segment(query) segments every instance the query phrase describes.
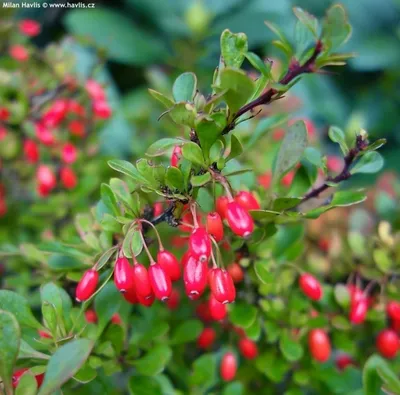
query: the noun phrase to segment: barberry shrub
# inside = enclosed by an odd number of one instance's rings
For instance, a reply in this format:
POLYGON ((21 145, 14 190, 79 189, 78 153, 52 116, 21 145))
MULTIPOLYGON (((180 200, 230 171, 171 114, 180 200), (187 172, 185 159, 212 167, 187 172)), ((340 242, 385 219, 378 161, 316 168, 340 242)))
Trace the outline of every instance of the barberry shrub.
MULTIPOLYGON (((181 129, 181 136, 160 139, 147 148, 146 157, 133 162, 116 159, 108 162, 116 176, 100 187, 101 199, 92 210, 77 215, 75 222, 80 239, 67 244, 56 241, 36 246, 27 259, 39 261, 47 280, 40 287, 41 314, 33 314, 27 299, 12 290, 0 290, 0 374, 5 393, 37 394, 68 393, 125 393, 127 386, 131 394, 204 393, 283 393, 293 395, 307 393, 378 393, 382 390, 399 394, 400 382, 396 374, 400 310, 391 278, 395 275, 396 244, 388 223, 379 226, 377 236, 368 244, 361 233, 353 231, 346 244, 329 239, 306 237, 305 228, 329 215, 330 210, 345 218, 347 207, 364 201, 367 195, 361 190, 337 188, 356 173, 374 173, 381 169, 384 160, 376 150, 386 141, 370 142, 366 130, 355 131, 352 137, 333 125, 329 130, 330 139, 339 145, 344 159, 334 162, 308 143, 316 140, 312 123, 283 117, 258 117, 257 110, 281 99, 306 74, 320 73, 327 66, 341 66, 350 55, 337 53, 337 48, 349 38, 351 29, 342 6, 331 6, 321 24, 316 18, 299 8, 293 9, 298 19, 293 43, 274 24, 266 24, 278 37, 273 43, 284 52, 286 67, 277 79, 271 72, 271 63, 248 51, 246 35, 225 30, 221 36, 221 56, 208 94, 200 93, 195 74, 187 71, 176 79, 170 96, 153 91, 149 93, 166 107, 161 119, 168 117, 181 129), (53 265, 45 265, 41 253, 53 260, 53 265), (272 144, 275 148, 273 155, 264 156, 272 144)), ((97 84, 89 83, 86 91, 97 104, 93 108, 101 118, 109 115, 97 84)), ((39 169, 47 190, 55 182, 47 170, 39 169)), ((75 156, 69 148, 62 155, 68 162, 75 156)), ((23 28, 29 36, 36 30, 28 22, 23 28)), ((26 62, 18 49, 13 57, 26 62)))

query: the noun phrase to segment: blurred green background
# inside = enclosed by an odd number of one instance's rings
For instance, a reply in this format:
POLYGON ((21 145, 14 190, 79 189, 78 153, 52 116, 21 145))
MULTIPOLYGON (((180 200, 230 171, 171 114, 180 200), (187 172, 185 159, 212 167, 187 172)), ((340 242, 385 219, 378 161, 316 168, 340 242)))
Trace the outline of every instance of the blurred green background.
MULTIPOLYGON (((235 32, 243 31, 248 35, 250 49, 264 57, 279 58, 279 51, 269 44, 274 37, 264 24, 265 19, 274 22, 283 28, 289 37, 293 37, 295 18, 291 10, 295 4, 320 17, 333 1, 325 0, 131 0, 105 1, 93 0, 95 9, 73 9, 53 8, 19 9, 17 17, 31 17, 43 23, 43 32, 35 41, 42 47, 56 39, 61 40, 78 54, 77 70, 84 76, 93 65, 99 53, 105 55, 106 67, 97 74, 97 78, 107 83, 116 114, 102 133, 103 153, 115 156, 130 157, 143 151, 148 144, 174 127, 165 120, 156 121, 161 111, 147 92, 148 86, 167 93, 176 75, 184 71, 194 71, 198 76, 201 88, 209 86, 214 68, 218 64, 220 32, 227 27, 235 32), (71 34, 79 40, 66 40, 71 34)), ((397 167, 400 144, 400 70, 400 0, 343 0, 353 27, 353 35, 342 51, 358 54, 346 67, 319 77, 306 76, 302 82, 294 87, 292 94, 298 97, 302 104, 295 115, 305 115, 315 122, 322 136, 326 136, 329 125, 333 124, 347 129, 348 133, 353 133, 360 127, 367 129, 373 139, 386 136, 388 143, 382 152, 386 160, 386 169, 397 167)), ((327 147, 334 154, 335 147, 327 147)))

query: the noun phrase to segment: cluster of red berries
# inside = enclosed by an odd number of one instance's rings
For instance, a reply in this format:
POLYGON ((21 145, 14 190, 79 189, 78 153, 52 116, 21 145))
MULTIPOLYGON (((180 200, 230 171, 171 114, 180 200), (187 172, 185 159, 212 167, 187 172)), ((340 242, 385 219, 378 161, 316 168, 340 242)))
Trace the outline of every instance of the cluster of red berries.
MULTIPOLYGON (((18 385, 23 375, 29 371, 28 367, 15 371, 12 377, 12 384, 13 388, 17 388, 18 385)), ((42 384, 44 379, 44 373, 42 373, 34 376, 36 380, 37 386, 39 389, 42 384)))

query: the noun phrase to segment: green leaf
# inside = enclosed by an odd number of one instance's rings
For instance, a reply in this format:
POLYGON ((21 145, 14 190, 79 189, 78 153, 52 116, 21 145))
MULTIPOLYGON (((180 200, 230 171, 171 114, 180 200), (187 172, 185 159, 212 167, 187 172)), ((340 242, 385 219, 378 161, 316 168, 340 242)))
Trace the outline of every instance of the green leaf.
POLYGON ((12 378, 14 365, 17 358, 20 345, 20 329, 16 318, 10 313, 6 311, 0 310, 0 377, 2 378, 3 384, 7 394, 13 394, 12 378))
POLYGON ((225 385, 222 395, 240 395, 244 394, 244 390, 243 385, 241 382, 237 381, 225 385))
POLYGON ((64 22, 70 32, 76 35, 88 38, 98 47, 103 48, 107 51, 107 58, 115 61, 139 66, 153 63, 161 60, 167 55, 166 46, 156 35, 152 35, 147 31, 138 27, 126 14, 118 11, 100 7, 90 9, 85 9, 73 10, 65 14, 64 22))
POLYGON ((252 52, 247 52, 245 55, 247 59, 253 67, 254 67, 261 73, 269 79, 271 79, 271 68, 272 64, 270 62, 266 63, 264 63, 262 59, 256 54, 252 52))
POLYGON ((123 160, 110 160, 109 162, 108 160, 108 165, 115 170, 124 174, 130 177, 139 182, 144 183, 146 184, 146 180, 142 177, 133 164, 127 161, 123 160))
POLYGON ((164 154, 167 150, 173 146, 177 145, 181 145, 183 142, 183 140, 178 138, 163 138, 158 140, 150 146, 147 150, 146 155, 152 157, 156 157, 164 154))
POLYGON ((149 350, 145 356, 135 361, 134 364, 138 372, 143 375, 148 376, 154 376, 162 372, 170 360, 172 356, 172 350, 168 346, 164 345, 158 345, 153 348, 149 350))
POLYGON ((247 36, 243 33, 233 33, 227 29, 222 32, 220 40, 222 62, 228 67, 240 68, 240 67, 244 60, 245 55, 248 50, 247 36))
POLYGON ((22 326, 28 326, 36 329, 41 327, 40 323, 36 319, 33 315, 26 299, 20 295, 14 292, 7 290, 0 290, 0 310, 8 311, 14 315, 18 322, 22 326))
POLYGON ((132 254, 133 252, 134 256, 138 256, 141 252, 143 247, 143 243, 138 230, 136 227, 132 227, 126 235, 123 242, 123 249, 124 255, 128 258, 132 258, 132 254))
POLYGON ((338 143, 344 155, 346 155, 349 151, 345 138, 345 135, 343 131, 339 128, 335 126, 330 126, 328 134, 330 139, 334 142, 338 143))
POLYGON ((57 349, 50 359, 46 371, 44 381, 39 391, 38 395, 49 395, 59 388, 73 376, 77 373, 80 368, 85 362, 89 356, 93 346, 93 342, 87 339, 78 339, 70 342, 57 349))
POLYGON ((205 390, 209 388, 215 384, 217 380, 217 374, 216 376, 217 368, 217 362, 214 354, 204 354, 195 360, 193 364, 193 372, 190 378, 190 384, 194 386, 199 386, 203 389, 203 393, 205 393, 205 390))
POLYGON ((188 142, 183 145, 182 150, 182 154, 184 158, 193 163, 197 165, 199 165, 205 167, 205 163, 202 151, 200 147, 196 144, 192 142, 188 142))
POLYGON ((389 255, 388 252, 383 249, 374 249, 373 254, 373 258, 378 268, 384 273, 390 273, 392 266, 392 260, 389 255))
POLYGON ((378 372, 378 369, 384 370, 386 374, 389 371, 385 368, 391 369, 387 366, 387 362, 381 357, 375 354, 373 354, 366 362, 363 369, 363 388, 366 395, 374 395, 379 394, 383 383, 382 379, 378 372))
POLYGON ((195 107, 189 103, 182 102, 176 104, 167 112, 171 118, 176 124, 181 125, 187 126, 194 129, 194 123, 197 115, 195 107))
POLYGON ((285 331, 284 331, 280 339, 279 346, 281 351, 284 356, 288 361, 293 362, 299 360, 303 355, 303 349, 299 342, 295 341, 291 339, 289 334, 285 331))
POLYGON ((383 168, 384 162, 383 158, 378 152, 374 151, 370 151, 361 157, 352 168, 350 172, 353 174, 361 173, 365 173, 369 174, 371 173, 375 173, 379 171, 383 168))
POLYGON ((230 307, 229 316, 233 324, 241 327, 246 328, 250 327, 256 319, 257 315, 257 308, 244 302, 237 302, 230 307))
POLYGON ((288 132, 286 133, 279 150, 275 166, 273 179, 275 184, 289 171, 299 162, 307 145, 307 130, 304 121, 297 121, 292 125, 290 126, 288 132))
POLYGON ((263 118, 257 123, 256 128, 252 131, 251 136, 249 140, 246 145, 246 149, 253 147, 258 141, 261 138, 268 133, 284 123, 288 120, 288 114, 275 114, 270 116, 263 118))
POLYGON ((203 328, 203 324, 198 320, 188 320, 180 324, 174 331, 171 337, 170 344, 174 344, 173 345, 186 343, 193 342, 197 339, 201 332, 203 328))
POLYGON ((211 175, 208 171, 207 173, 197 176, 192 176, 190 181, 193 187, 199 187, 204 185, 211 181, 211 175))
POLYGON ((186 72, 178 76, 173 85, 172 89, 174 100, 177 102, 193 102, 193 100, 197 90, 197 78, 195 74, 191 72, 186 72))
POLYGON ((184 177, 180 169, 170 166, 167 170, 165 180, 167 186, 172 190, 177 190, 180 192, 184 192, 185 188, 184 179, 184 177))
POLYGON ((347 286, 343 284, 337 284, 334 289, 334 292, 335 298, 337 302, 341 307, 345 308, 349 306, 350 300, 350 294, 347 286))
POLYGON ((385 387, 390 391, 397 394, 400 394, 400 380, 396 373, 392 370, 388 363, 384 360, 383 361, 377 368, 378 375, 379 375, 381 379, 386 383, 385 387))
POLYGON ((349 39, 352 30, 351 26, 348 22, 347 16, 345 10, 343 6, 339 4, 335 4, 329 8, 326 14, 326 17, 323 23, 322 36, 322 41, 324 45, 324 48, 328 49, 331 51, 335 50, 341 45, 345 43, 349 39))
POLYGON ((129 385, 129 391, 130 395, 163 395, 160 385, 153 377, 134 375, 130 377, 128 387, 129 385))
POLYGON ((79 270, 83 269, 87 267, 83 262, 73 257, 68 256, 59 254, 54 254, 52 255, 51 255, 47 262, 48 266, 54 271, 62 271, 79 270))
POLYGON ((250 210, 249 212, 254 219, 257 220, 267 220, 269 221, 274 219, 275 217, 280 215, 281 213, 276 211, 266 210, 250 210))
POLYGON ((34 376, 31 371, 27 370, 21 377, 18 383, 18 385, 15 391, 15 395, 35 395, 37 392, 37 382, 34 376))
POLYGON ((203 151, 206 158, 208 158, 210 149, 215 142, 216 142, 225 126, 226 126, 226 118, 224 114, 220 113, 216 113, 206 118, 202 118, 196 125, 196 133, 200 141, 201 146, 203 151))
POLYGON ((273 273, 271 271, 269 267, 270 265, 271 267, 272 262, 267 260, 261 260, 255 262, 254 267, 255 272, 259 280, 264 284, 270 284, 274 281, 275 277, 273 273))
POLYGON ((294 7, 293 10, 294 13, 300 22, 312 33, 315 38, 318 38, 318 21, 316 17, 300 8, 301 7, 294 7))
POLYGON ((307 147, 304 152, 304 157, 311 163, 316 166, 320 168, 322 168, 324 165, 321 154, 318 150, 313 147, 307 147))
POLYGON ((378 139, 373 143, 369 145, 365 148, 363 152, 367 152, 376 150, 380 148, 381 147, 386 144, 387 140, 385 139, 378 139))
POLYGON ((292 198, 290 197, 286 198, 282 197, 284 198, 278 198, 274 200, 272 210, 277 212, 287 210, 297 206, 303 200, 300 198, 292 198))
POLYGON ((293 50, 289 41, 286 37, 276 25, 271 22, 267 21, 263 22, 273 33, 279 37, 280 41, 275 40, 272 43, 282 50, 289 56, 293 53, 293 50))
POLYGON ((241 142, 235 134, 231 134, 231 141, 230 150, 228 156, 226 157, 226 161, 228 161, 235 158, 240 155, 243 151, 243 146, 241 142))
POLYGON ((102 185, 101 183, 101 198, 106 207, 116 216, 120 215, 116 197, 110 186, 107 184, 103 183, 102 185))
POLYGON ((174 101, 169 98, 161 93, 156 91, 152 89, 148 89, 148 90, 152 97, 153 97, 164 105, 165 108, 170 108, 174 105, 174 101))
POLYGON ((37 351, 33 348, 26 342, 22 339, 21 338, 18 359, 43 359, 47 360, 51 357, 49 356, 38 351, 37 351))
POLYGON ((243 105, 250 99, 255 88, 255 84, 253 80, 243 71, 238 69, 228 68, 224 68, 220 73, 220 82, 218 88, 220 90, 226 90, 228 91, 224 94, 224 98, 229 108, 230 114, 233 115, 243 105))

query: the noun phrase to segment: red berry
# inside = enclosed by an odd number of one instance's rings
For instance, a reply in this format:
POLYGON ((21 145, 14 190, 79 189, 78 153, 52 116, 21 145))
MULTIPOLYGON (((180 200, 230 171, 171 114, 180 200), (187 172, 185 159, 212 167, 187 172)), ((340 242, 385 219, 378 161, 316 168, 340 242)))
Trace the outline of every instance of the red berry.
POLYGON ((400 303, 396 301, 389 301, 386 307, 387 314, 392 320, 399 321, 400 319, 400 303))
POLYGON ((96 312, 94 310, 90 309, 90 310, 85 311, 85 318, 88 323, 96 323, 98 319, 97 316, 96 312))
POLYGON ((166 250, 160 250, 157 256, 157 260, 158 264, 162 267, 169 277, 170 277, 171 281, 176 281, 181 277, 180 266, 180 265, 176 257, 170 252, 166 250))
POLYGON ((230 275, 231 276, 234 283, 238 283, 242 281, 243 281, 244 275, 243 269, 242 268, 239 264, 234 262, 227 267, 227 270, 230 275))
POLYGON ((295 175, 295 173, 293 170, 289 172, 281 179, 281 184, 286 187, 289 187, 291 185, 295 175))
POLYGON ((99 279, 99 275, 97 271, 92 269, 88 269, 83 275, 77 286, 76 291, 76 300, 79 302, 88 300, 93 294, 96 290, 99 279))
POLYGON ((40 374, 35 376, 36 382, 37 382, 37 386, 39 389, 42 384, 44 379, 44 375, 46 374, 42 373, 40 374))
POLYGON ((209 273, 209 283, 212 293, 216 300, 223 304, 230 303, 234 302, 236 295, 236 290, 232 278, 226 270, 218 268, 213 268, 209 273))
POLYGON ((199 304, 196 308, 196 313, 199 318, 204 322, 209 322, 213 320, 213 319, 211 316, 210 310, 209 307, 209 302, 207 301, 208 302, 203 302, 199 304))
POLYGON ((220 215, 216 212, 212 212, 207 215, 206 225, 208 233, 218 242, 222 240, 224 235, 223 223, 222 222, 220 215))
POLYGON ((320 249, 324 252, 328 252, 330 247, 330 240, 327 238, 320 238, 318 242, 318 245, 320 249))
POLYGON ((106 97, 105 92, 101 84, 95 80, 91 79, 90 79, 86 81, 86 83, 85 88, 92 100, 97 101, 101 101, 105 100, 106 97))
POLYGON ((6 138, 8 133, 6 128, 0 125, 0 142, 6 138))
POLYGON ((24 62, 28 60, 29 58, 29 54, 27 50, 24 46, 20 45, 14 45, 10 47, 9 52, 10 56, 16 60, 20 62, 24 62))
POLYGON ((170 295, 172 290, 171 279, 161 265, 156 263, 150 265, 148 273, 149 273, 149 277, 152 288, 156 298, 162 301, 167 301, 170 295))
POLYGON ((256 358, 258 354, 258 348, 256 344, 256 343, 249 339, 244 337, 245 338, 240 339, 239 344, 239 349, 243 357, 250 360, 256 358))
POLYGON ((35 127, 35 131, 37 139, 43 144, 47 146, 51 146, 55 143, 55 139, 53 134, 51 130, 50 130, 41 123, 36 123, 35 127))
POLYGON ((244 208, 234 201, 228 203, 226 213, 226 218, 230 227, 235 234, 242 237, 247 237, 253 232, 254 228, 254 222, 248 211, 244 209, 244 208))
POLYGON ((51 191, 56 185, 56 178, 51 168, 45 165, 40 165, 37 170, 37 171, 36 175, 38 184, 45 190, 47 191, 51 191))
POLYGON ((66 189, 74 189, 77 184, 77 177, 75 173, 71 168, 67 167, 63 167, 60 171, 60 178, 63 185, 66 189))
POLYGON ((216 333, 214 329, 212 328, 204 328, 197 340, 197 346, 202 349, 207 349, 211 347, 214 342, 216 337, 216 333))
POLYGON ((359 301, 365 297, 362 290, 355 285, 350 284, 347 288, 348 288, 350 295, 351 303, 355 303, 359 301))
POLYGON ((76 100, 70 99, 68 102, 68 112, 75 114, 79 116, 83 117, 86 115, 86 111, 84 106, 83 106, 78 102, 76 100))
POLYGON ((42 122, 45 127, 50 128, 54 128, 58 126, 64 119, 67 113, 68 109, 68 101, 64 99, 59 99, 54 101, 51 106, 47 111, 42 117, 42 122))
POLYGON ((143 296, 139 295, 137 295, 139 304, 140 304, 146 307, 151 307, 155 300, 155 298, 154 293, 151 293, 151 294, 149 297, 145 298, 143 296))
POLYGON ((148 272, 145 266, 136 262, 133 267, 134 271, 134 278, 136 293, 140 302, 141 299, 149 299, 152 297, 153 293, 152 287, 150 281, 148 272))
POLYGON ((114 313, 112 317, 111 318, 111 323, 112 323, 116 325, 120 325, 122 324, 122 320, 119 314, 118 313, 114 313))
POLYGON ((155 202, 153 206, 153 216, 156 217, 157 217, 163 213, 163 206, 161 202, 155 202))
POLYGON ((320 300, 323 294, 322 288, 320 283, 319 282, 315 277, 310 274, 302 274, 299 279, 299 283, 300 287, 301 288, 303 293, 309 298, 316 301, 320 300))
POLYGON ((4 216, 7 212, 7 204, 4 198, 2 196, 0 199, 0 217, 4 216))
POLYGON ((74 120, 69 123, 68 128, 71 134, 76 136, 79 137, 84 137, 85 133, 85 129, 86 129, 84 121, 74 120))
POLYGON ((0 107, 0 121, 7 121, 9 119, 10 113, 8 109, 4 107, 0 107))
POLYGON ((37 145, 33 140, 28 139, 24 141, 24 143, 23 148, 25 157, 28 162, 31 163, 36 163, 39 159, 39 149, 37 145))
POLYGON ((25 19, 19 22, 19 29, 21 33, 27 36, 32 37, 36 36, 40 33, 41 29, 41 25, 36 21, 31 19, 25 19))
POLYGON ((170 296, 166 303, 167 307, 171 310, 175 310, 179 305, 180 301, 180 296, 179 292, 175 289, 173 288, 171 292, 170 296))
POLYGON ((12 377, 12 384, 13 388, 16 388, 18 385, 21 378, 24 373, 28 371, 28 368, 25 368, 15 371, 12 377))
POLYGON ((217 198, 216 203, 216 210, 217 212, 220 216, 222 220, 226 218, 226 214, 227 208, 229 201, 228 197, 224 196, 221 196, 217 198))
POLYGON ((240 205, 246 210, 257 210, 261 208, 259 203, 252 193, 245 191, 240 191, 235 197, 235 201, 240 205))
POLYGON ((135 285, 134 278, 134 273, 133 268, 130 264, 129 260, 125 257, 121 257, 116 260, 114 271, 114 282, 117 288, 120 292, 124 293, 128 291, 134 289, 135 285))
POLYGON ((216 321, 219 321, 225 318, 227 314, 227 309, 226 304, 224 304, 220 303, 211 293, 210 297, 208 307, 209 305, 209 311, 212 319, 216 321))
POLYGON ((70 143, 66 143, 62 148, 61 158, 63 162, 67 164, 71 164, 75 162, 77 158, 77 151, 76 147, 72 144, 70 143))
POLYGON ((365 320, 368 309, 368 301, 366 297, 361 298, 361 299, 351 303, 351 305, 349 315, 350 322, 353 324, 362 324, 365 320))
POLYGON ((342 170, 343 166, 343 160, 340 158, 336 156, 328 156, 327 159, 327 167, 330 172, 338 173, 342 170))
POLYGON ((266 189, 270 188, 272 180, 272 173, 269 171, 259 176, 258 177, 258 183, 263 187, 266 189))
POLYGON ((199 298, 204 291, 207 284, 207 264, 205 261, 201 262, 191 255, 190 255, 184 268, 183 276, 185 288, 186 293, 190 299, 194 300, 199 298))
POLYGON ((41 338, 52 338, 52 336, 49 332, 42 330, 38 330, 38 333, 41 338))
POLYGON ((321 329, 314 329, 310 331, 308 338, 309 349, 312 356, 315 360, 321 362, 325 362, 329 359, 331 352, 331 348, 330 341, 325 331, 321 329))
POLYGON ((344 370, 347 366, 354 365, 354 362, 350 355, 343 354, 341 355, 339 355, 336 359, 336 365, 339 370, 344 370))
POLYGON ((211 241, 209 235, 204 227, 198 227, 193 230, 190 236, 189 241, 189 249, 192 256, 199 260, 203 262, 208 260, 211 254, 211 241))
POLYGON ((94 101, 93 104, 93 112, 96 117, 102 119, 107 119, 112 115, 112 111, 109 105, 106 101, 94 101))
POLYGON ((272 134, 272 138, 274 141, 278 141, 282 140, 285 134, 285 130, 283 129, 275 129, 272 134))
POLYGON ((396 356, 399 349, 400 343, 399 338, 395 331, 391 329, 383 329, 378 335, 376 340, 376 344, 377 348, 381 355, 385 357, 390 359, 396 356))
POLYGON ((182 150, 180 146, 175 146, 172 153, 170 161, 171 166, 174 167, 178 167, 179 161, 182 155, 182 150))
POLYGON ((138 297, 134 288, 135 287, 128 289, 126 292, 122 293, 123 296, 125 300, 131 304, 137 304, 138 302, 138 297))
POLYGON ((237 367, 237 363, 236 358, 233 353, 229 352, 228 352, 222 357, 220 369, 221 378, 225 381, 230 381, 234 379, 236 375, 237 367))

